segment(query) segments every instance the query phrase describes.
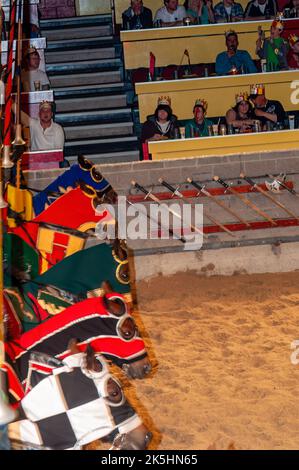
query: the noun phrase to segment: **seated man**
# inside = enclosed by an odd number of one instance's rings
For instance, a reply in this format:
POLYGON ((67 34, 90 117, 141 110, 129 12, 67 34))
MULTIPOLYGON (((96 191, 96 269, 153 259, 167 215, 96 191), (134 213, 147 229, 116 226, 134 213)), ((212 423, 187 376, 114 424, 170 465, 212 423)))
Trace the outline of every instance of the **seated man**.
POLYGON ((290 0, 290 1, 286 6, 285 4, 283 12, 285 18, 298 18, 299 16, 299 0, 290 0))
POLYGON ((221 23, 242 21, 244 13, 243 8, 240 3, 235 3, 234 0, 223 0, 217 4, 214 8, 214 14, 216 23, 221 23))
POLYGON ((185 10, 184 6, 178 6, 178 0, 164 0, 165 6, 161 8, 157 11, 154 19, 154 23, 161 22, 161 26, 166 27, 178 26, 183 25, 183 21, 187 16, 186 10, 185 10))
POLYGON ((164 96, 158 98, 158 104, 154 115, 147 116, 147 121, 143 124, 142 128, 141 139, 142 144, 151 141, 171 139, 175 138, 179 133, 179 124, 176 117, 173 113, 171 107, 171 101, 169 97, 162 97, 164 96))
POLYGON ((260 120, 263 128, 267 128, 267 123, 278 124, 284 125, 286 117, 285 111, 282 105, 279 101, 273 100, 268 100, 265 96, 265 86, 261 84, 257 85, 252 85, 250 88, 250 99, 253 103, 255 107, 254 113, 258 120, 260 120))
POLYGON ((283 31, 284 27, 282 22, 278 19, 273 21, 271 26, 270 33, 270 37, 265 39, 262 43, 262 39, 260 35, 256 43, 256 52, 258 56, 262 59, 266 59, 266 66, 268 72, 284 70, 288 69, 287 57, 288 49, 288 44, 281 35, 283 31))
POLYGON ((40 63, 40 56, 36 48, 30 47, 26 52, 24 64, 24 68, 21 73, 21 80, 23 88, 23 91, 28 92, 35 91, 35 84, 41 89, 50 89, 50 83, 46 73, 39 69, 40 63))
POLYGON ((131 0, 131 5, 128 9, 123 12, 122 17, 122 21, 123 29, 126 30, 147 29, 153 27, 152 14, 151 10, 143 6, 143 0, 131 0))
POLYGON ((251 0, 247 5, 245 11, 245 20, 263 20, 275 17, 277 11, 276 0, 251 0))
POLYGON ((25 112, 21 112, 21 120, 23 125, 30 128, 30 150, 34 151, 51 150, 58 150, 64 148, 64 140, 65 140, 63 128, 58 124, 53 121, 53 113, 52 104, 49 102, 45 101, 39 104, 39 119, 30 118, 25 112))
POLYGON ((290 49, 288 55, 288 65, 290 69, 299 69, 299 37, 294 34, 293 34, 289 36, 289 41, 290 49))
POLYGON ((209 126, 213 125, 212 121, 211 121, 205 117, 206 115, 208 104, 205 100, 201 99, 196 100, 193 110, 194 119, 188 120, 186 124, 185 130, 186 138, 195 137, 201 137, 209 135, 209 126))
POLYGON ((216 75, 226 75, 232 73, 233 70, 236 73, 256 73, 257 70, 248 52, 244 50, 238 50, 238 37, 235 31, 230 30, 226 34, 226 41, 227 51, 221 53, 217 55, 216 62, 216 75))

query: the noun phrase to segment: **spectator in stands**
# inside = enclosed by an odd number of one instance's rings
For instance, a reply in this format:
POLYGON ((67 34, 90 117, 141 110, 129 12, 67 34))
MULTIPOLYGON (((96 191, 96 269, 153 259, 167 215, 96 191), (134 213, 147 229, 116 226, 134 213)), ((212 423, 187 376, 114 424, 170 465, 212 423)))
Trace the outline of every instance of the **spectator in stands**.
POLYGON ((143 0, 131 0, 131 5, 128 9, 124 11, 122 15, 122 19, 123 29, 128 30, 147 29, 153 27, 152 14, 151 10, 143 6, 143 0))
POLYGON ((255 107, 254 112, 257 119, 261 121, 263 128, 267 128, 267 123, 272 124, 277 124, 284 125, 286 118, 286 114, 284 109, 282 105, 279 101, 273 100, 268 100, 265 96, 265 86, 261 84, 257 85, 252 85, 250 88, 250 99, 253 103, 255 107))
POLYGON ((242 21, 244 13, 242 5, 233 1, 235 0, 223 0, 217 4, 214 8, 215 21, 218 23, 233 22, 242 21))
POLYGON ((290 0, 290 2, 286 5, 285 6, 283 11, 285 19, 286 18, 298 18, 299 16, 299 0, 290 0))
POLYGON ((177 117, 173 115, 171 107, 171 101, 169 97, 160 97, 158 100, 158 105, 155 111, 155 114, 151 116, 148 116, 147 121, 143 124, 142 128, 141 139, 142 143, 150 141, 171 139, 179 137, 179 124, 177 120, 177 117))
POLYGON ((227 50, 218 54, 216 58, 216 75, 225 75, 233 73, 256 73, 257 70, 248 52, 244 50, 238 50, 238 37, 235 31, 231 30, 225 33, 227 50))
POLYGON ((251 0, 247 5, 245 11, 245 20, 263 20, 273 18, 276 16, 277 8, 276 4, 276 0, 251 0))
POLYGON ((186 0, 184 5, 186 10, 187 15, 191 20, 192 24, 204 24, 215 23, 214 13, 212 0, 186 0))
POLYGON ((184 6, 178 6, 178 0, 164 0, 164 7, 160 8, 156 13, 154 21, 155 24, 161 24, 161 26, 166 27, 179 26, 184 24, 184 20, 187 16, 187 14, 184 6))
POLYGON ((235 106, 228 110, 226 114, 226 119, 227 125, 232 125, 235 129, 239 129, 240 132, 247 132, 251 129, 254 124, 254 120, 256 119, 254 112, 253 107, 249 100, 248 93, 246 92, 242 92, 236 95, 236 102, 235 106))
POLYGON ((50 83, 46 73, 39 68, 40 64, 40 56, 36 48, 30 47, 26 52, 24 61, 24 65, 23 69, 21 73, 21 80, 24 92, 28 92, 35 91, 39 84, 40 89, 50 89, 50 83))
POLYGON ((30 128, 30 148, 32 151, 53 150, 64 149, 64 132, 61 126, 53 121, 53 114, 52 103, 45 101, 40 103, 39 110, 39 119, 30 118, 25 112, 21 112, 21 120, 23 125, 30 128))
POLYGON ((290 48, 288 55, 288 65, 290 69, 299 69, 299 37, 294 34, 293 34, 289 36, 289 40, 290 48))
POLYGON ((205 117, 206 115, 208 104, 205 100, 201 99, 197 99, 195 103, 193 110, 194 118, 188 121, 187 121, 185 129, 186 136, 187 138, 194 137, 201 137, 209 135, 209 126, 213 125, 212 121, 211 121, 205 117))
POLYGON ((266 59, 268 72, 283 70, 287 70, 288 68, 287 58, 288 50, 288 43, 281 36, 283 29, 283 24, 281 20, 278 19, 273 21, 271 26, 270 33, 270 37, 265 39, 262 45, 262 39, 260 35, 256 43, 256 52, 258 56, 262 59, 266 59))

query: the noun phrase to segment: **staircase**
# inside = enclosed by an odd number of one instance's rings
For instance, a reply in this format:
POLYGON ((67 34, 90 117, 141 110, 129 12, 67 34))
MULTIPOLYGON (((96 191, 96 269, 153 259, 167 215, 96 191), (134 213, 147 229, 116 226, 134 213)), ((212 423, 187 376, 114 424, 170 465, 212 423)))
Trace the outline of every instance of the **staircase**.
POLYGON ((63 126, 66 138, 65 151, 65 157, 71 162, 76 160, 78 153, 83 153, 96 163, 113 163, 139 160, 139 147, 137 138, 134 134, 134 129, 131 110, 127 103, 127 86, 122 82, 123 66, 120 56, 120 48, 112 36, 111 15, 97 15, 93 16, 48 20, 41 20, 42 36, 47 37, 47 51, 45 52, 46 68, 54 93, 56 107, 55 121, 63 126))

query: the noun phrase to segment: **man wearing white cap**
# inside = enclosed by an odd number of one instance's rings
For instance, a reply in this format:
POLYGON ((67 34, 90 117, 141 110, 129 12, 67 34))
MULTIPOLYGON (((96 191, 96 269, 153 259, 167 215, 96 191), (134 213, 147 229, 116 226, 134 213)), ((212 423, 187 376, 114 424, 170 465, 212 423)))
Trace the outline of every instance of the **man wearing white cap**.
POLYGON ((53 121, 53 111, 51 102, 43 101, 45 102, 40 103, 39 112, 39 119, 30 118, 25 112, 21 112, 21 119, 24 126, 30 128, 30 148, 32 151, 55 150, 63 149, 65 140, 63 128, 58 124, 53 121))
POLYGON ((28 92, 35 91, 37 84, 41 89, 50 88, 50 83, 47 75, 44 71, 39 68, 41 59, 39 54, 36 48, 31 47, 26 51, 25 62, 25 66, 21 73, 21 80, 23 88, 23 91, 28 92))

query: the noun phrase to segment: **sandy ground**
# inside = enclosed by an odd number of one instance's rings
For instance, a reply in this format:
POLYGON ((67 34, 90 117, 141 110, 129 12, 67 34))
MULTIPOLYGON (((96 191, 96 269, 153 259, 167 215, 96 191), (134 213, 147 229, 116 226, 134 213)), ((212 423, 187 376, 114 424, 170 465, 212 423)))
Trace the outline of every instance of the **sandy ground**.
POLYGON ((232 440, 237 449, 297 449, 299 444, 299 366, 291 363, 291 342, 299 338, 299 273, 203 278, 190 272, 167 278, 161 277, 139 284, 137 321, 147 345, 155 370, 146 380, 129 382, 122 379, 131 400, 155 436, 150 447, 156 449, 206 449, 214 443, 217 449, 225 449, 232 440))

